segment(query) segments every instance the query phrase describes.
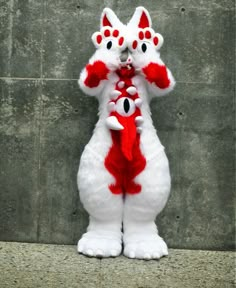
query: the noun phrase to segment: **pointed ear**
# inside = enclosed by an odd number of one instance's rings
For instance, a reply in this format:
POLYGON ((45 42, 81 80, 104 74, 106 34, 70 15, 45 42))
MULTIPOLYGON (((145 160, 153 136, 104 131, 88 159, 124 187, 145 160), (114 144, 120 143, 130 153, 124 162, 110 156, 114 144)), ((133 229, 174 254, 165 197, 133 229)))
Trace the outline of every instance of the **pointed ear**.
POLYGON ((100 29, 101 29, 105 26, 107 26, 119 28, 122 24, 118 18, 113 11, 109 8, 105 8, 102 13, 101 18, 100 25, 100 29))
POLYGON ((136 27, 143 29, 149 27, 153 26, 152 25, 151 19, 148 11, 143 7, 137 7, 131 19, 128 24, 128 25, 136 27))

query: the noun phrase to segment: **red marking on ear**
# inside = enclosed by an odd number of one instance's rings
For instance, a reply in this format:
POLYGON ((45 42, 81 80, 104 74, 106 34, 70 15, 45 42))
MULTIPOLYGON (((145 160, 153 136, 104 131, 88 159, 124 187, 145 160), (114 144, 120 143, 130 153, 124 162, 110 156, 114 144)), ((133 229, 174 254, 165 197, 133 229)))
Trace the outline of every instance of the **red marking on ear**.
POLYGON ((102 25, 104 26, 108 26, 112 27, 112 25, 108 19, 106 15, 107 14, 105 14, 102 20, 102 25))
POLYGON ((145 34, 145 38, 150 39, 151 38, 151 34, 150 31, 146 31, 145 34))
POLYGON ((139 39, 142 40, 144 39, 144 35, 143 31, 140 31, 139 34, 139 39))
POLYGON ((141 17, 140 16, 140 21, 138 26, 139 28, 143 28, 150 27, 149 21, 147 16, 145 12, 143 10, 141 17))
POLYGON ((136 49, 138 44, 137 40, 134 40, 132 44, 132 48, 135 49, 136 49))
POLYGON ((118 44, 119 42, 119 46, 123 46, 122 45, 124 41, 124 37, 120 37, 119 40, 118 44))
POLYGON ((153 42, 155 46, 157 46, 159 41, 158 37, 156 35, 153 39, 153 42))
POLYGON ((114 30, 113 32, 113 36, 116 37, 118 37, 119 33, 119 31, 118 30, 114 30))
POLYGON ((110 32, 107 28, 104 32, 104 36, 107 37, 111 36, 110 35, 110 32))
POLYGON ((100 44, 102 40, 102 36, 101 35, 97 35, 96 40, 98 44, 100 44))

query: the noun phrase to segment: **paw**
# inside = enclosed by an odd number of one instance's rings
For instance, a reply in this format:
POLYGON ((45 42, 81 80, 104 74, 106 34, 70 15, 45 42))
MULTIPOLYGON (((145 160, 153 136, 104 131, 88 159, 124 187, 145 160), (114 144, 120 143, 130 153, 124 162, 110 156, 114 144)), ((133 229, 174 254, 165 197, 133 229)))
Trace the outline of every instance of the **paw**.
POLYGON ((78 252, 88 256, 91 257, 96 257, 100 258, 107 257, 115 257, 120 255, 122 247, 121 244, 121 236, 107 234, 106 236, 104 233, 100 233, 96 231, 90 231, 86 233, 85 233, 79 241, 77 247, 78 252))
POLYGON ((156 50, 159 50, 161 47, 164 41, 162 35, 158 33, 155 33, 153 29, 148 27, 149 28, 139 29, 137 37, 132 43, 132 49, 134 50, 138 49, 143 52, 145 53, 147 48, 147 43, 150 45, 154 46, 156 50))
POLYGON ((133 236, 127 238, 126 241, 124 251, 124 255, 129 258, 134 258, 148 260, 154 259, 158 259, 164 256, 168 256, 168 249, 166 244, 163 239, 159 236, 158 235, 154 235, 150 237, 144 237, 143 239, 139 235, 135 240, 135 235, 131 235, 133 236))
POLYGON ((92 64, 87 64, 86 66, 87 76, 84 82, 84 84, 88 87, 93 88, 98 86, 101 80, 103 80, 107 79, 109 71, 109 70, 105 63, 101 61, 96 61, 92 64))
POLYGON ((92 40, 96 48, 98 48, 103 47, 108 49, 108 50, 116 48, 123 48, 125 43, 124 37, 121 34, 119 30, 111 28, 112 27, 106 26, 101 29, 101 32, 95 32, 92 36, 92 40))
POLYGON ((146 66, 142 70, 148 82, 152 83, 150 84, 154 84, 158 87, 162 89, 168 88, 170 85, 170 79, 168 78, 168 74, 166 66, 151 62, 146 66))

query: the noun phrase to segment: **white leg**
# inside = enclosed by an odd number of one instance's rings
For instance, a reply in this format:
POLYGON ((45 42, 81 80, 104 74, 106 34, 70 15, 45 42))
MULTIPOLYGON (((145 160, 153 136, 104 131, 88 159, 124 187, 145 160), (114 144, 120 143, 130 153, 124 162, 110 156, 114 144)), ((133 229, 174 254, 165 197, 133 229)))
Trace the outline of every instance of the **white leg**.
POLYGON ((90 222, 87 231, 78 242, 78 252, 89 256, 102 257, 113 257, 117 256, 121 253, 122 245, 122 235, 121 228, 123 208, 123 200, 121 195, 114 195, 108 188, 109 184, 113 183, 114 179, 105 168, 104 165, 103 159, 88 148, 86 148, 81 158, 78 176, 78 186, 79 188, 81 201, 90 216, 90 222))
POLYGON ((163 256, 168 255, 168 251, 166 243, 164 241, 158 234, 157 228, 154 221, 156 217, 164 207, 168 198, 170 190, 170 178, 168 160, 163 150, 160 154, 153 159, 147 161, 146 169, 141 174, 136 177, 135 182, 142 184, 142 191, 136 195, 127 195, 125 199, 124 216, 123 222, 124 224, 124 255, 130 258, 147 259, 145 260, 154 259, 158 259, 163 256))

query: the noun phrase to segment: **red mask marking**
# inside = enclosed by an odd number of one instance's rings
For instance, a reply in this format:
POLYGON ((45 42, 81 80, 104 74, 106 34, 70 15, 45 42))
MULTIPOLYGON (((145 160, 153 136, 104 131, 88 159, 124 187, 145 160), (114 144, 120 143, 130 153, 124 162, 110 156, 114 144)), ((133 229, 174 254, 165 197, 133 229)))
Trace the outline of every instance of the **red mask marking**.
MULTIPOLYGON (((110 191, 114 194, 119 194, 123 193, 136 194, 141 192, 141 185, 134 182, 134 178, 143 171, 146 165, 146 160, 140 149, 140 134, 138 134, 135 122, 135 118, 142 115, 140 109, 136 107, 135 112, 131 115, 126 117, 121 115, 116 111, 110 113, 110 116, 115 116, 124 129, 120 131, 111 130, 112 141, 112 145, 105 160, 104 164, 106 168, 115 178, 115 183, 110 184, 109 187, 110 191)), ((131 77, 134 76, 134 69, 121 68, 117 73, 120 77, 120 81, 125 81, 125 86, 121 89, 116 85, 115 89, 120 91, 121 95, 116 100, 116 101, 123 97, 129 98, 133 100, 139 98, 137 94, 131 96, 125 90, 132 85, 131 77)))

